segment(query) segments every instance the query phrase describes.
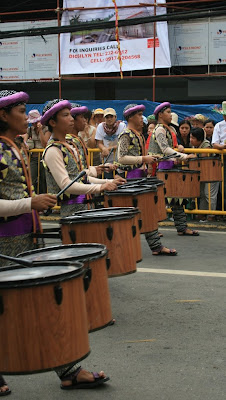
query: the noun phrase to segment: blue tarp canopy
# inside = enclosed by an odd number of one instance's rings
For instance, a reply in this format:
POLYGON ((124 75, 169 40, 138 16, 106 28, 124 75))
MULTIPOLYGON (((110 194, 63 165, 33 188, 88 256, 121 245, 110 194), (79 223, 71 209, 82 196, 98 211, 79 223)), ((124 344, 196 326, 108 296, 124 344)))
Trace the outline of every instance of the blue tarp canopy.
MULTIPOLYGON (((118 119, 123 120, 123 109, 129 104, 135 103, 138 104, 144 104, 146 108, 144 114, 146 117, 151 114, 152 114, 156 106, 161 103, 144 100, 143 101, 137 100, 89 100, 85 101, 75 100, 70 100, 71 102, 78 103, 82 105, 87 107, 91 110, 98 108, 102 108, 104 109, 110 107, 114 108, 116 111, 118 119)), ((179 122, 185 118, 197 114, 202 114, 208 118, 215 120, 217 123, 223 119, 222 115, 214 111, 214 106, 220 108, 222 104, 207 104, 189 105, 185 105, 171 104, 172 111, 178 114, 179 118, 179 122)), ((27 104, 27 113, 32 109, 38 109, 41 115, 44 106, 46 103, 42 104, 27 104)))

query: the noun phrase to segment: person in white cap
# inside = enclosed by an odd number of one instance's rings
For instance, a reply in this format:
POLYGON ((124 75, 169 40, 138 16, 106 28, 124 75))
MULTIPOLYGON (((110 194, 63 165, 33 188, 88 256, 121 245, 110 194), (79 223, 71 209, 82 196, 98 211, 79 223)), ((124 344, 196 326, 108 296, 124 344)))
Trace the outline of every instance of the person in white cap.
MULTIPOLYGON (((217 112, 223 115, 223 121, 220 122, 215 125, 212 138, 212 142, 213 148, 220 150, 222 150, 226 149, 226 101, 222 101, 222 110, 217 112)), ((226 161, 226 157, 224 154, 224 210, 226 210, 226 161)))
MULTIPOLYGON (((112 108, 106 108, 104 111, 104 119, 105 121, 98 125, 95 138, 96 138, 98 147, 100 148, 102 156, 104 158, 108 156, 111 149, 117 149, 118 137, 119 135, 126 127, 124 122, 117 121, 117 116, 116 111, 112 108)), ((114 160, 114 154, 111 154, 107 162, 112 163, 114 160)), ((105 173, 105 178, 112 178, 112 172, 109 176, 105 173)))
MULTIPOLYGON (((37 149, 41 149, 45 148, 51 134, 46 126, 42 126, 40 122, 41 116, 37 109, 31 109, 28 114, 28 121, 31 125, 27 130, 27 134, 23 137, 28 146, 29 150, 37 149)), ((32 183, 33 183, 34 189, 36 193, 46 193, 46 187, 45 172, 42 163, 37 162, 40 160, 40 154, 37 152, 31 152, 30 162, 32 183), (39 172, 39 178, 38 175, 38 170, 39 172)))

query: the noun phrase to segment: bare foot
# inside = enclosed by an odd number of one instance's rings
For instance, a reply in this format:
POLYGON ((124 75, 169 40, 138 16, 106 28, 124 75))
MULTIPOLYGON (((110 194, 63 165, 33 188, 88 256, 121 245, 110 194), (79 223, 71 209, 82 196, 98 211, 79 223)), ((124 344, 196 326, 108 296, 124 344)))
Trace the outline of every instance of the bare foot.
MULTIPOLYGON (((78 383, 83 382, 94 382, 95 380, 95 379, 92 373, 83 369, 81 369, 76 377, 78 383)), ((64 386, 71 386, 72 384, 72 380, 65 380, 60 383, 64 386)), ((104 372, 102 371, 99 372, 99 377, 101 378, 105 378, 106 376, 104 372)))
POLYGON ((0 387, 0 392, 2 392, 0 393, 5 392, 9 390, 9 387, 6 385, 4 385, 0 387))
POLYGON ((170 249, 166 247, 161 247, 163 248, 159 251, 154 251, 153 250, 152 255, 168 255, 166 254, 172 255, 176 255, 177 253, 176 249, 170 249))

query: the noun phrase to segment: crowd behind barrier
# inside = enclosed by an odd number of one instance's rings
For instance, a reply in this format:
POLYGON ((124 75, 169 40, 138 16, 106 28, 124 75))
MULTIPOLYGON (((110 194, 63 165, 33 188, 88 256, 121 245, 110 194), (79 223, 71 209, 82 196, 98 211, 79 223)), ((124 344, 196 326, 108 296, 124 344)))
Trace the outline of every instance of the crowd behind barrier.
MULTIPOLYGON (((207 215, 205 214, 214 215, 226 215, 226 211, 224 209, 224 195, 225 197, 224 188, 224 157, 226 154, 226 150, 220 150, 208 148, 209 149, 203 149, 185 148, 184 151, 186 153, 198 154, 202 154, 203 156, 207 156, 220 155, 221 159, 222 167, 222 174, 221 193, 222 205, 220 210, 211 210, 210 182, 208 185, 209 197, 209 209, 202 210, 198 206, 198 198, 194 199, 194 203, 193 204, 192 209, 185 208, 185 212, 188 214, 194 214, 207 215)), ((93 159, 94 153, 100 153, 100 149, 94 148, 88 148, 88 155, 89 163, 92 167, 93 163, 93 159)), ((44 149, 32 149, 29 152, 30 156, 32 152, 38 153, 38 158, 40 162, 44 149)), ((39 178, 40 168, 38 168, 38 194, 39 192, 39 178)), ((167 212, 171 213, 171 209, 168 207, 167 212)), ((60 209, 57 205, 54 209, 60 209)))

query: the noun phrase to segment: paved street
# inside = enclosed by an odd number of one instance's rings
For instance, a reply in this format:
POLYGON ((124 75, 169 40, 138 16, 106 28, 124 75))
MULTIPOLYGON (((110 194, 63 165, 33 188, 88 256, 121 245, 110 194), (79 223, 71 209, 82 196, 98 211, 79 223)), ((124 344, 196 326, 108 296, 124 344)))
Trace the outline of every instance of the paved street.
POLYGON ((40 399, 57 400, 61 399, 98 400, 106 399, 111 400, 222 400, 226 398, 226 326, 225 321, 226 285, 225 245, 226 231, 202 231, 200 237, 178 237, 174 229, 161 227, 160 231, 164 234, 163 243, 178 250, 178 257, 153 257, 142 235, 143 261, 138 264, 138 273, 109 280, 111 294, 113 314, 116 324, 90 335, 91 355, 81 363, 86 368, 96 371, 104 369, 111 379, 109 384, 94 390, 62 391, 59 386, 59 380, 54 372, 25 376, 10 376, 6 377, 12 391, 11 399, 20 400, 33 400, 40 399))

